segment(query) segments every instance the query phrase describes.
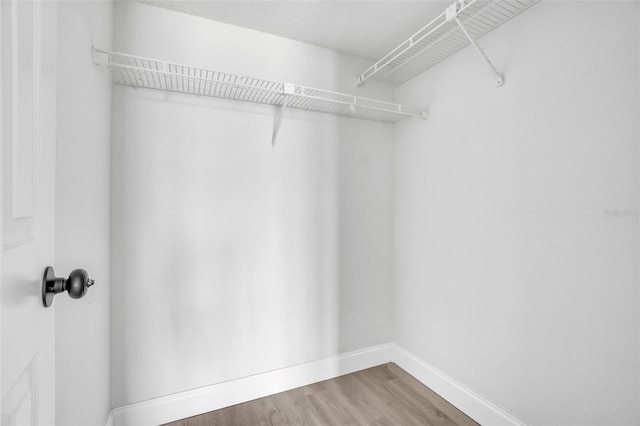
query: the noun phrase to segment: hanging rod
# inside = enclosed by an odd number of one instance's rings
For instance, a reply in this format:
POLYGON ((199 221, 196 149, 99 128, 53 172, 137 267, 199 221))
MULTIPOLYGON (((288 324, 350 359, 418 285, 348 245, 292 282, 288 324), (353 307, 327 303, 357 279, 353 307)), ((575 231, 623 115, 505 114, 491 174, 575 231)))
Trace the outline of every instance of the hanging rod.
POLYGON ((495 72, 498 84, 502 84, 502 77, 476 43, 477 39, 535 4, 541 0, 457 0, 443 12, 412 36, 396 47, 381 59, 362 73, 358 78, 358 86, 370 79, 398 86, 418 75, 469 44, 473 46, 495 72))
MULTIPOLYGON (((105 51, 93 48, 93 59, 95 64, 104 66, 110 70, 115 84, 166 91, 229 99, 278 106, 284 108, 293 108, 390 123, 394 123, 405 117, 416 117, 424 119, 428 116, 426 109, 419 108, 368 98, 297 85, 292 83, 272 81, 216 71, 121 53, 105 51)), ((274 142, 279 126, 278 121, 274 134, 274 142)))

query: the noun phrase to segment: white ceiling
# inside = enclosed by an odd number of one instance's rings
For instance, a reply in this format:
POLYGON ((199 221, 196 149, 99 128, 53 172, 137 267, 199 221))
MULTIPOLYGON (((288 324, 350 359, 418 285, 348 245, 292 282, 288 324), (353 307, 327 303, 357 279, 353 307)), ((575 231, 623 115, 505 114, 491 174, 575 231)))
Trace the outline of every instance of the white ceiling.
POLYGON ((226 23, 325 47, 370 60, 377 60, 381 58, 393 48, 417 31, 444 10, 453 1, 429 0, 416 1, 398 0, 376 1, 365 0, 349 1, 344 0, 286 1, 279 0, 265 1, 169 0, 141 0, 145 3, 226 23))

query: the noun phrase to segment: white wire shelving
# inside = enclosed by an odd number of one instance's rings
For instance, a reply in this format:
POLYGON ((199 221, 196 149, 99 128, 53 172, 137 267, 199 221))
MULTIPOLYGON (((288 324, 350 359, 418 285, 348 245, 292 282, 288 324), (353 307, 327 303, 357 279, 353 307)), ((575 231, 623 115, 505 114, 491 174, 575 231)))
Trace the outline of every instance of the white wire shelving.
POLYGON ((496 76, 498 85, 502 85, 502 77, 483 52, 477 45, 475 40, 532 6, 541 0, 457 0, 437 17, 366 70, 358 78, 359 85, 370 79, 396 86, 402 84, 468 45, 472 45, 489 65, 496 76))
MULTIPOLYGON (((425 109, 341 93, 297 85, 292 83, 272 81, 222 72, 121 53, 105 51, 94 48, 94 63, 109 68, 114 84, 203 96, 222 98, 291 108, 334 114, 349 117, 392 123, 406 117, 426 118, 427 113, 425 109)), ((274 140, 277 133, 278 123, 274 135, 274 140)))

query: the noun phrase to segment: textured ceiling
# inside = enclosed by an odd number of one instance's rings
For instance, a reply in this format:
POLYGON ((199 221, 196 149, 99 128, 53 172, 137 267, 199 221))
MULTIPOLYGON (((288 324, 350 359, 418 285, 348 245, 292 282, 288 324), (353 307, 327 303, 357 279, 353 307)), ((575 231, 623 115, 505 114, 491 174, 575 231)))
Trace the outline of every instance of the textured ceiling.
POLYGON ((327 0, 305 1, 260 1, 170 0, 140 0, 145 3, 226 23, 313 44, 371 60, 378 60, 401 42, 408 38, 444 10, 453 1, 405 1, 400 0, 376 1, 359 0, 355 1, 331 1, 327 0))

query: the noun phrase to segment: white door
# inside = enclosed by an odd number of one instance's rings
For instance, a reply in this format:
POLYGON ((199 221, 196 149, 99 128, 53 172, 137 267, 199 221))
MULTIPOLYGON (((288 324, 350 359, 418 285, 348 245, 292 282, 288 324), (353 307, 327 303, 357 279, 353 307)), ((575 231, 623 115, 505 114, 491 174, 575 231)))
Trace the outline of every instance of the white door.
POLYGON ((56 73, 56 3, 51 1, 0 0, 0 85, 1 201, 0 314, 1 339, 0 343, 1 425, 27 425, 54 424, 54 308, 44 308, 41 298, 41 284, 44 268, 54 262, 54 210, 56 73))

